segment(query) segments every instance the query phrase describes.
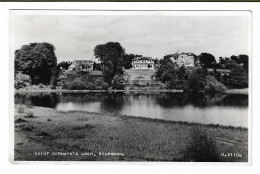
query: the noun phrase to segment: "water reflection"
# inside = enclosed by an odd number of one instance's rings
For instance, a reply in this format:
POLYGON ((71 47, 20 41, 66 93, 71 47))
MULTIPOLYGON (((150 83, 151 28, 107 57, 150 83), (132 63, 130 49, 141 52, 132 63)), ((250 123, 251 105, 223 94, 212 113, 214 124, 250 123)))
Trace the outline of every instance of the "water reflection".
POLYGON ((49 93, 51 94, 28 93, 26 94, 15 94, 15 104, 21 104, 48 107, 64 111, 71 110, 80 110, 104 113, 116 113, 128 115, 149 117, 150 118, 157 118, 161 119, 183 121, 228 125, 247 127, 247 119, 248 95, 226 94, 220 94, 212 96, 206 95, 202 93, 195 94, 181 93, 126 93, 73 93, 75 94, 67 93, 49 93))

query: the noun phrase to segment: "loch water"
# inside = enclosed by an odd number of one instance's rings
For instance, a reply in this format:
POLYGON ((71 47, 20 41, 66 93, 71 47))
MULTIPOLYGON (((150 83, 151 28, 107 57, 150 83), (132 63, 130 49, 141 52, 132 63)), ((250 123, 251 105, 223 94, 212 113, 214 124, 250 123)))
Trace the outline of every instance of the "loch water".
POLYGON ((207 95, 202 93, 192 94, 185 93, 157 92, 139 93, 131 92, 127 93, 121 92, 113 93, 103 92, 95 92, 91 93, 20 93, 15 94, 15 104, 21 104, 45 107, 53 108, 62 111, 68 111, 72 110, 96 112, 100 113, 119 114, 152 118, 167 120, 193 122, 207 124, 217 124, 227 126, 244 127, 248 128, 248 95, 242 94, 227 94, 207 95))

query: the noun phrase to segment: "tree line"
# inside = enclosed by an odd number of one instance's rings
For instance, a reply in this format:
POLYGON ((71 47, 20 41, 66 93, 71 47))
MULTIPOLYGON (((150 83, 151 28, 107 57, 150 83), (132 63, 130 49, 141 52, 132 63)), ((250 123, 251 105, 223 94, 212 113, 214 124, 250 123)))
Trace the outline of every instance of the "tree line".
MULTIPOLYGON (((226 88, 243 88, 248 87, 248 56, 246 55, 231 56, 230 58, 224 58, 220 57, 218 63, 213 55, 209 53, 202 53, 194 58, 199 60, 202 67, 190 72, 183 66, 176 69, 176 67, 170 59, 170 55, 166 55, 162 59, 156 61, 161 65, 156 70, 156 79, 165 84, 168 89, 183 89, 189 91, 196 91, 209 89, 215 91, 222 90, 226 88), (227 76, 216 71, 217 68, 226 69, 230 69, 230 74, 227 76), (214 72, 210 74, 207 70, 207 68, 213 68, 214 72)), ((95 86, 99 84, 105 89, 111 87, 114 89, 124 89, 126 83, 123 76, 124 70, 132 67, 132 60, 137 57, 142 57, 142 55, 128 54, 126 52, 119 42, 110 42, 97 45, 94 49, 94 57, 99 60, 101 64, 94 62, 94 69, 102 71, 105 76, 96 80, 90 77, 82 78, 78 75, 73 79, 64 83, 67 88, 75 89, 78 85, 80 89, 96 88, 92 86, 95 86)), ((44 43, 31 43, 27 45, 23 45, 20 49, 15 51, 15 73, 21 72, 30 76, 31 82, 33 84, 48 84, 55 86, 57 82, 60 67, 67 69, 71 64, 71 62, 62 62, 57 65, 57 58, 55 54, 55 48, 52 44, 43 42, 44 43)))
POLYGON ((160 67, 156 72, 156 76, 159 80, 165 84, 167 89, 182 89, 186 91, 191 91, 195 92, 199 91, 218 92, 225 90, 227 88, 248 88, 248 56, 246 55, 231 56, 230 58, 224 58, 220 57, 218 63, 213 55, 209 53, 202 53, 198 56, 195 56, 195 59, 199 59, 201 66, 195 69, 191 70, 188 69, 184 66, 177 68, 170 59, 170 56, 166 55, 163 59, 160 60, 160 67), (222 74, 221 71, 217 71, 218 69, 231 71, 228 73, 222 74), (208 69, 213 69, 213 72, 209 72, 208 69))

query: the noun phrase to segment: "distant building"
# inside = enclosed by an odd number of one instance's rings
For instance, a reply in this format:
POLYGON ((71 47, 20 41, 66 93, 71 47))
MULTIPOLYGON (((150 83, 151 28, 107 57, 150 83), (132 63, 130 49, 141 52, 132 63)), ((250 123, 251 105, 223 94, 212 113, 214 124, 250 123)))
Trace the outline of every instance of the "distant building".
POLYGON ((93 70, 93 66, 94 62, 91 60, 75 60, 75 62, 74 60, 70 66, 69 65, 68 71, 76 70, 79 71, 86 71, 93 70))
POLYGON ((152 58, 146 57, 136 57, 138 58, 134 58, 132 61, 132 68, 135 69, 154 69, 154 60, 152 58))
POLYGON ((190 53, 177 53, 169 55, 171 60, 175 65, 179 67, 183 65, 186 67, 189 67, 196 66, 200 63, 198 62, 200 61, 196 60, 196 55, 192 53, 188 52, 190 53))
MULTIPOLYGON (((229 70, 231 69, 215 69, 216 72, 221 74, 222 75, 229 75, 231 71, 229 70)), ((214 69, 212 68, 207 68, 208 72, 210 73, 214 73, 214 69)))

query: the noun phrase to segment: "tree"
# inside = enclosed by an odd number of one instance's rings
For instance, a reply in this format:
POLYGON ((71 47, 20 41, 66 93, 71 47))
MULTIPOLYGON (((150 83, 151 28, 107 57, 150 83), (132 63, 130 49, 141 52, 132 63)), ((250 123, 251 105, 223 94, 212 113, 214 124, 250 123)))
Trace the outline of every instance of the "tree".
POLYGON ((243 64, 244 69, 248 72, 248 68, 249 58, 247 55, 240 55, 238 56, 239 62, 237 63, 242 64, 243 64))
POLYGON ((60 66, 61 67, 67 70, 68 68, 71 64, 71 63, 67 61, 64 61, 60 62, 57 66, 60 70, 60 66))
POLYGON ((56 86, 57 82, 57 80, 59 73, 59 69, 56 67, 52 67, 51 71, 51 75, 50 84, 52 86, 56 86))
POLYGON ((203 90, 204 90, 205 82, 206 82, 205 79, 205 71, 202 69, 197 69, 194 73, 190 74, 188 78, 184 87, 184 89, 185 91, 196 92, 203 90))
POLYGON ((239 60, 238 56, 232 55, 230 58, 232 61, 238 63, 238 58, 239 60))
POLYGON ((43 42, 45 43, 32 43, 28 45, 23 45, 20 49, 15 51, 15 69, 16 71, 20 71, 25 74, 29 75, 33 84, 42 83, 46 84, 50 83, 50 80, 52 75, 51 73, 51 69, 57 65, 57 60, 56 56, 54 52, 55 48, 52 44, 47 43, 43 42))
POLYGON ((216 65, 216 61, 214 56, 212 54, 208 53, 201 53, 198 57, 200 61, 200 63, 204 66, 202 67, 208 68, 212 68, 216 65))
POLYGON ((231 59, 233 62, 238 64, 242 64, 242 67, 247 71, 248 71, 248 67, 249 59, 248 55, 242 55, 236 56, 232 55, 231 58, 231 59))
POLYGON ((176 76, 176 72, 175 67, 173 63, 170 59, 170 58, 165 57, 167 58, 165 58, 161 60, 160 59, 160 64, 161 64, 159 68, 156 72, 156 77, 158 78, 164 83, 171 80, 172 78, 176 76))
POLYGON ((179 80, 183 80, 184 79, 186 74, 186 70, 184 66, 181 66, 177 71, 177 75, 179 80))
POLYGON ((222 92, 226 90, 226 87, 215 79, 213 76, 207 75, 205 81, 206 79, 206 84, 204 88, 205 92, 210 93, 218 93, 222 92))
POLYGON ((230 73, 228 77, 227 75, 227 85, 233 88, 247 88, 248 86, 248 74, 246 70, 242 67, 238 65, 232 68, 230 73))
POLYGON ((183 89, 185 84, 185 80, 182 79, 180 80, 176 78, 172 78, 170 81, 166 82, 166 88, 170 89, 174 89, 181 90, 183 89))
POLYGON ((115 75, 118 74, 123 74, 123 68, 122 70, 123 64, 123 57, 125 54, 125 49, 117 42, 107 42, 109 43, 98 45, 96 46, 94 50, 94 54, 97 59, 101 61, 102 68, 107 82, 110 83, 115 75))

